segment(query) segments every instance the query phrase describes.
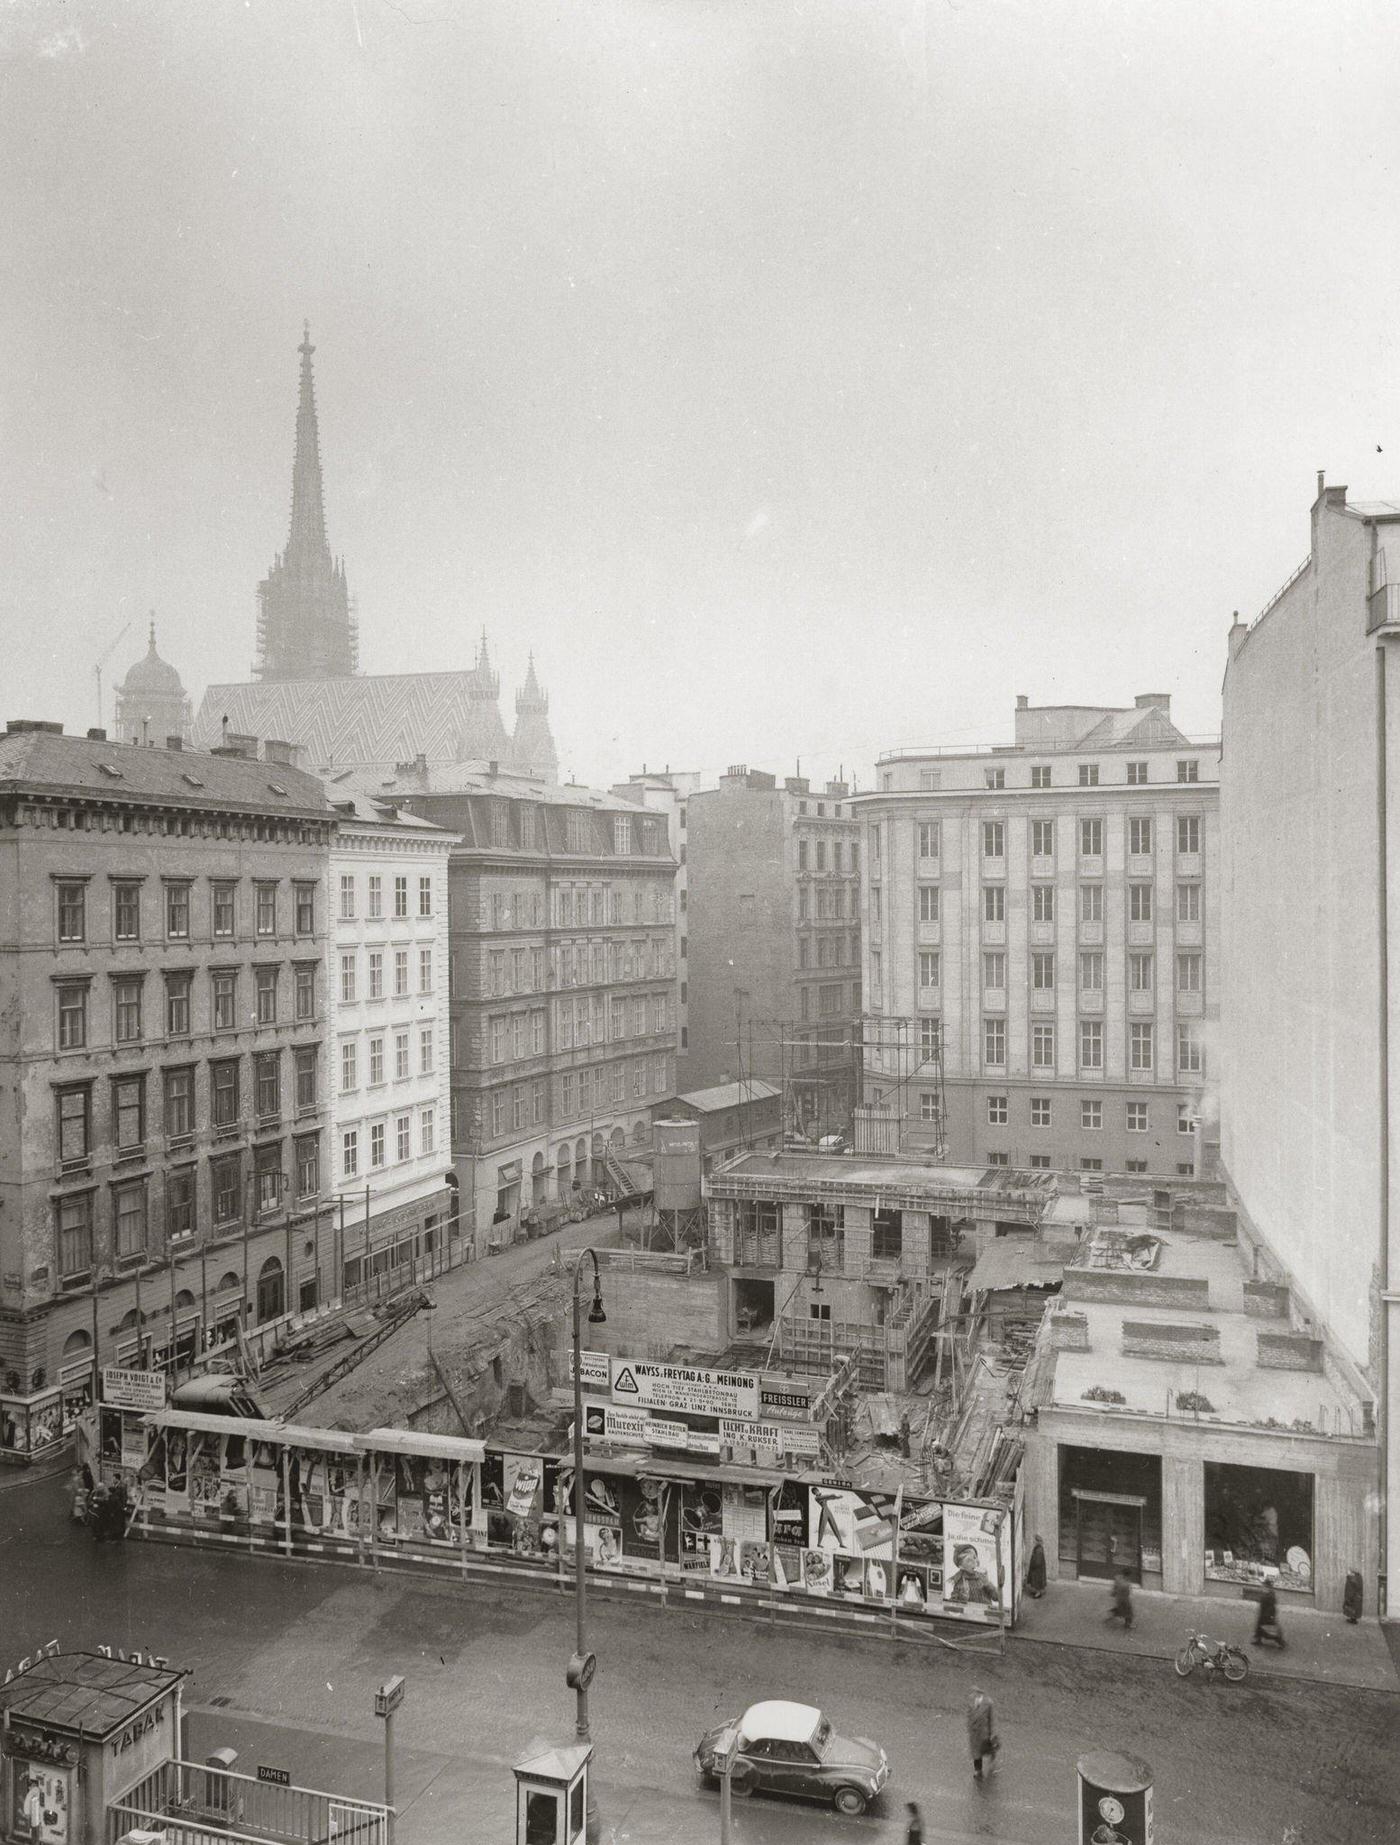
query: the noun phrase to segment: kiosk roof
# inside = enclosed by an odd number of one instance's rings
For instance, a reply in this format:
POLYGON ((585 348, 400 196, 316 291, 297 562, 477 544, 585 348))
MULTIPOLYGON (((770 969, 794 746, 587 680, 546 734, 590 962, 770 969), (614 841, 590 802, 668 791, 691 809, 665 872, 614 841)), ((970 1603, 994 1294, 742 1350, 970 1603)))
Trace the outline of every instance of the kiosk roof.
POLYGON ((149 1666, 89 1652, 46 1655, 0 1689, 0 1707, 13 1717, 102 1739, 177 1686, 185 1674, 184 1670, 149 1666))

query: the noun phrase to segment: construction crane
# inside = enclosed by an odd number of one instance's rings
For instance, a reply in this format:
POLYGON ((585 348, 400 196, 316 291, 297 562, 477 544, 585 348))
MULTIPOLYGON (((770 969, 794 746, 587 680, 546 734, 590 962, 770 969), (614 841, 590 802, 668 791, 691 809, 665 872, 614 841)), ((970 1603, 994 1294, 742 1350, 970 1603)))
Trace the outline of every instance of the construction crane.
POLYGON ((104 724, 102 685, 102 671, 114 652, 129 631, 132 624, 129 619, 98 661, 95 667, 96 695, 98 708, 97 721, 99 728, 104 724))

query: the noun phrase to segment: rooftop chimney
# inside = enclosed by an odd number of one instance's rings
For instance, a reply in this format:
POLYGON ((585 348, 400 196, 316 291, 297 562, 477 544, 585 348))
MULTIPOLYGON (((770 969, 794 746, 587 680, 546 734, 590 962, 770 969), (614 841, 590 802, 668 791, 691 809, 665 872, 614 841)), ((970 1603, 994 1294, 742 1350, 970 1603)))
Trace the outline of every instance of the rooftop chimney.
POLYGON ((7 721, 7 732, 11 734, 34 733, 63 735, 63 727, 61 723, 45 720, 13 719, 7 721))
POLYGON ((105 742, 108 740, 106 728, 94 727, 88 729, 86 735, 88 740, 94 741, 105 742))
POLYGON ((1020 711, 1028 710, 1029 705, 1028 695, 1022 694, 1016 694, 1016 709, 1020 711))
POLYGON ((1136 695, 1135 700, 1135 708, 1140 710, 1151 709, 1161 709, 1164 713, 1170 711, 1170 693, 1148 693, 1136 695))
POLYGON ((167 735, 164 746, 171 752, 180 752, 183 748, 183 737, 179 735, 167 735))

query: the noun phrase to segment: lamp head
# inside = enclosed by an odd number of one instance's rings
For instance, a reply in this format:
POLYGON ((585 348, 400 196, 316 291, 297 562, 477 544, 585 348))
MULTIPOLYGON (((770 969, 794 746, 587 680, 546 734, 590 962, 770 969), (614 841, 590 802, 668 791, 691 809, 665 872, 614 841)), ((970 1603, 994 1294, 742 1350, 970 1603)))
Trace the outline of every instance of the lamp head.
POLYGON ((600 1324, 605 1323, 606 1319, 600 1290, 596 1290, 587 1316, 589 1324, 600 1324))

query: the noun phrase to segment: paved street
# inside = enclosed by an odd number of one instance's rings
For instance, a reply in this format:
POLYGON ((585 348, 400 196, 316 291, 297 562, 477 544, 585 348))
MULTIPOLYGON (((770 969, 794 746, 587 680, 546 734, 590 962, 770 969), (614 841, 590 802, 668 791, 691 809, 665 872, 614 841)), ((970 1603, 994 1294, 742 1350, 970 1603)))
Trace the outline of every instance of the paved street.
MULTIPOLYGON (((758 1800, 738 1804, 736 1837, 746 1845, 899 1839, 903 1800, 921 1800, 935 1839, 1033 1845, 1070 1838, 1075 1756, 1088 1746, 1116 1746, 1143 1755, 1154 1765, 1162 1845, 1378 1845, 1397 1836, 1400 1770, 1394 1746, 1400 1696, 1268 1675, 1264 1665, 1245 1688, 1179 1681, 1161 1659, 1021 1641, 1001 1660, 972 1659, 937 1648, 769 1633, 759 1624, 595 1599, 592 1638, 602 1660, 593 1703, 605 1839, 648 1845, 700 1845, 719 1836, 716 1799, 693 1789, 688 1755, 695 1736, 716 1717, 765 1694, 819 1700, 841 1728, 877 1737, 890 1752, 895 1773, 881 1812, 859 1821, 758 1800), (962 1707, 973 1682, 993 1695, 1006 1746, 1003 1770, 985 1791, 971 1786, 962 1739, 962 1707)), ((379 1789, 381 1732, 371 1713, 372 1688, 391 1671, 406 1673, 410 1691, 399 1724, 401 1845, 510 1838, 511 1763, 537 1742, 570 1739, 574 1704, 561 1679, 572 1637, 570 1602, 537 1592, 510 1599, 476 1588, 139 1544, 97 1546, 68 1523, 65 1482, 55 1479, 0 1490, 0 1623, 6 1663, 42 1642, 151 1648, 192 1669, 192 1748, 201 1754, 223 1741, 304 1781, 372 1795, 379 1789)))

